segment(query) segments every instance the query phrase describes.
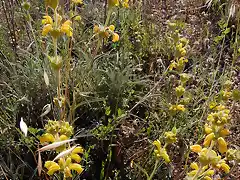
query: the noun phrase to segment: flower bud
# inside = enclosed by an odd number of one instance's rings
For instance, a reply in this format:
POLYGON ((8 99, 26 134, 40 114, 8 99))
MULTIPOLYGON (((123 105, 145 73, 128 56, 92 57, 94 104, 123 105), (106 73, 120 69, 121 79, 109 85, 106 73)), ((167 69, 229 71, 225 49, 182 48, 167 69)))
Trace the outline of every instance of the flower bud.
POLYGON ((217 142, 218 140, 218 145, 219 151, 220 153, 224 153, 227 152, 227 144, 225 140, 221 137, 219 138, 218 138, 217 142))
POLYGON ((209 134, 205 137, 203 145, 206 147, 210 145, 211 142, 215 136, 214 133, 211 133, 209 134))
POLYGON ((198 145, 194 145, 190 146, 191 151, 196 152, 194 153, 198 153, 201 152, 202 148, 201 146, 197 144, 198 145))

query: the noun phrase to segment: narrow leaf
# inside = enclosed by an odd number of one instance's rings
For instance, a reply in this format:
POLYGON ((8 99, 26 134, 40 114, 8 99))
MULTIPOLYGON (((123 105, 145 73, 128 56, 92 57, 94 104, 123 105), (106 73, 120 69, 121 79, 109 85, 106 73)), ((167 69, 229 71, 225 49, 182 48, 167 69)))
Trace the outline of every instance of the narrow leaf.
POLYGON ((38 150, 39 151, 41 152, 44 151, 57 148, 58 147, 65 144, 76 140, 77 139, 71 139, 67 140, 56 142, 53 143, 45 146, 38 150))
POLYGON ((62 152, 55 157, 53 161, 54 161, 63 157, 71 153, 77 146, 77 145, 67 150, 62 152))
POLYGON ((49 79, 47 74, 45 70, 44 71, 44 80, 46 85, 49 86, 49 79))
POLYGON ((38 163, 37 167, 38 171, 38 175, 41 176, 42 166, 42 161, 40 151, 38 153, 38 163))

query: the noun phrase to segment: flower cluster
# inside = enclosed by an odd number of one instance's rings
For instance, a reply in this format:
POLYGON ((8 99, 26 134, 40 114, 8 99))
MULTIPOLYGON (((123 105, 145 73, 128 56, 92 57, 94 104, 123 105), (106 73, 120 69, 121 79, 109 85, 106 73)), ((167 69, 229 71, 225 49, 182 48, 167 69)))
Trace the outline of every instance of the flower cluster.
POLYGON ((119 36, 118 34, 114 32, 115 28, 115 26, 113 25, 111 25, 107 27, 100 25, 95 25, 93 29, 95 35, 96 35, 101 39, 109 39, 107 38, 112 37, 112 42, 116 42, 119 41, 119 36))
POLYGON ((79 164, 81 161, 81 157, 78 155, 83 153, 83 151, 82 147, 77 147, 76 146, 70 155, 64 157, 59 159, 57 163, 53 161, 46 161, 44 166, 48 169, 48 175, 52 175, 56 172, 59 171, 63 172, 64 176, 64 178, 72 177, 72 171, 76 171, 78 174, 82 173, 83 169, 81 165, 79 164))
MULTIPOLYGON (((225 139, 226 136, 230 134, 230 132, 227 127, 227 125, 230 121, 230 110, 224 105, 225 99, 220 99, 218 103, 216 102, 211 102, 209 106, 212 112, 209 113, 207 117, 207 121, 204 126, 205 136, 203 144, 204 148, 200 145, 196 144, 190 147, 193 152, 198 153, 199 159, 199 163, 193 162, 190 166, 193 170, 188 173, 187 179, 195 180, 201 177, 202 178, 208 180, 212 179, 211 177, 215 174, 215 170, 221 170, 225 172, 225 173, 229 173, 230 169, 229 165, 227 164, 226 160, 234 159, 236 154, 236 150, 228 149, 228 144, 225 139), (226 158, 222 158, 223 155, 226 158)), ((222 90, 230 92, 229 87, 222 90)))
POLYGON ((165 132, 165 144, 166 145, 162 146, 160 140, 156 140, 153 142, 153 146, 154 144, 156 148, 155 148, 154 152, 155 154, 158 159, 163 158, 166 163, 169 163, 170 161, 170 159, 166 149, 167 145, 171 144, 176 142, 177 140, 176 136, 177 132, 177 131, 175 127, 171 130, 173 131, 165 132))
MULTIPOLYGON (((46 161, 44 166, 48 169, 48 175, 52 175, 56 172, 59 171, 63 173, 65 178, 69 177, 73 177, 71 171, 76 171, 79 175, 83 170, 82 166, 79 163, 81 162, 81 158, 79 154, 83 154, 83 148, 79 146, 73 149, 70 154, 67 154, 59 159, 57 163, 53 161, 46 161)), ((47 131, 39 138, 41 144, 51 143, 58 142, 70 139, 73 133, 73 128, 68 122, 60 121, 54 121, 50 120, 45 126, 45 128, 43 128, 47 131)), ((65 144, 60 146, 55 149, 59 154, 63 152, 65 152, 72 148, 68 145, 65 144)))
POLYGON ((189 99, 188 97, 184 97, 186 92, 185 85, 186 87, 186 84, 190 77, 190 75, 185 73, 178 74, 180 75, 179 85, 175 88, 175 93, 177 97, 177 101, 178 103, 173 105, 171 104, 169 108, 170 111, 172 115, 174 115, 178 112, 184 112, 186 110, 185 105, 186 104, 188 103, 189 99))
POLYGON ((57 15, 57 20, 54 21, 56 21, 55 23, 51 17, 52 16, 43 16, 42 24, 44 25, 42 31, 42 35, 45 36, 49 33, 54 38, 58 38, 61 34, 65 34, 69 37, 73 36, 72 35, 72 31, 73 31, 71 27, 72 21, 68 20, 64 21, 66 22, 61 23, 62 19, 62 15, 61 17, 58 13, 57 15))
POLYGON ((185 38, 180 38, 178 42, 175 47, 175 60, 172 60, 170 66, 169 65, 169 70, 173 70, 174 69, 178 71, 179 72, 181 72, 183 69, 185 65, 188 61, 189 60, 185 58, 187 52, 186 49, 188 42, 189 41, 185 38))

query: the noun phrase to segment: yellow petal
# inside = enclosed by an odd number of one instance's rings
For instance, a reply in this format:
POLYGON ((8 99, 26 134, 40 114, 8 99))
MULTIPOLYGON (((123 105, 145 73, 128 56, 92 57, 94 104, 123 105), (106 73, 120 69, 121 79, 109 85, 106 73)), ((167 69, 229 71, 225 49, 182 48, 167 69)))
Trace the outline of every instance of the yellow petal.
POLYGON ((69 167, 71 170, 74 170, 78 172, 78 174, 82 173, 83 169, 81 165, 76 163, 72 163, 74 164, 70 164, 69 167))
POLYGON ((218 141, 218 145, 219 151, 220 153, 224 153, 227 152, 227 144, 225 140, 221 137, 219 139, 218 137, 217 143, 218 141))
POLYGON ((98 25, 94 25, 93 32, 96 34, 100 32, 100 27, 98 25))
POLYGON ((69 139, 66 135, 61 135, 59 138, 61 141, 69 139))
POLYGON ((197 144, 198 145, 194 145, 190 146, 190 149, 194 152, 198 153, 201 152, 202 148, 201 146, 197 144))
POLYGON ((229 135, 230 133, 231 132, 227 129, 222 129, 220 132, 220 136, 224 136, 222 137, 229 135))
POLYGON ((81 157, 77 154, 71 154, 71 158, 78 163, 80 163, 81 159, 81 157))
POLYGON ((203 145, 206 147, 210 145, 211 142, 215 136, 214 133, 211 133, 209 134, 205 137, 203 145))
POLYGON ((53 22, 53 21, 51 17, 49 16, 43 16, 44 19, 42 20, 42 24, 51 24, 52 26, 53 22))
POLYGON ((114 25, 110 25, 109 28, 112 32, 113 31, 115 30, 115 26, 114 25))
POLYGON ((214 174, 214 170, 208 170, 204 173, 208 176, 213 176, 214 174))
POLYGON ((39 139, 41 144, 45 143, 46 142, 54 142, 55 140, 54 136, 53 135, 49 133, 46 133, 42 135, 39 139))
POLYGON ((83 148, 78 146, 78 147, 75 148, 72 152, 72 153, 76 154, 80 153, 83 154, 84 150, 83 148))
POLYGON ((169 155, 167 153, 166 149, 163 149, 160 154, 160 156, 164 159, 166 163, 169 163, 170 161, 169 155))
POLYGON ((52 165, 57 164, 56 162, 52 161, 46 161, 44 165, 44 168, 45 166, 48 170, 52 165))
POLYGON ((116 42, 119 41, 119 35, 117 33, 113 33, 112 42, 116 42))
POLYGON ((64 22, 61 27, 61 31, 62 33, 66 33, 67 36, 70 37, 72 36, 72 30, 71 26, 72 22, 69 20, 68 20, 64 22))
POLYGON ((66 166, 67 166, 72 162, 70 157, 69 156, 66 160, 66 166))
POLYGON ((221 163, 220 167, 225 173, 229 173, 230 171, 230 167, 225 163, 221 163))
POLYGON ((208 176, 206 176, 205 175, 204 180, 212 180, 212 178, 208 176))
POLYGON ((46 36, 51 30, 52 32, 52 28, 53 29, 51 24, 47 24, 43 27, 42 34, 44 36, 46 36))
POLYGON ((197 164, 197 163, 194 162, 190 164, 190 167, 195 170, 198 170, 199 168, 197 164))
POLYGON ((66 178, 71 177, 72 177, 71 170, 70 171, 69 167, 66 167, 64 170, 64 174, 66 178))
POLYGON ((208 134, 212 133, 213 129, 212 131, 212 127, 211 129, 210 126, 209 126, 206 124, 205 123, 204 129, 206 134, 208 134))
POLYGON ((49 175, 53 175, 56 171, 60 170, 60 167, 57 163, 51 166, 50 167, 47 173, 49 175))
POLYGON ((58 162, 59 166, 62 168, 64 166, 64 162, 63 158, 60 158, 58 162))
POLYGON ((198 171, 199 170, 194 170, 190 172, 189 171, 188 176, 194 176, 198 171))
POLYGON ((119 6, 119 0, 108 0, 108 5, 110 8, 115 6, 119 6))
POLYGON ((155 140, 153 143, 153 145, 155 145, 156 146, 158 151, 162 150, 161 149, 161 142, 159 140, 155 140))

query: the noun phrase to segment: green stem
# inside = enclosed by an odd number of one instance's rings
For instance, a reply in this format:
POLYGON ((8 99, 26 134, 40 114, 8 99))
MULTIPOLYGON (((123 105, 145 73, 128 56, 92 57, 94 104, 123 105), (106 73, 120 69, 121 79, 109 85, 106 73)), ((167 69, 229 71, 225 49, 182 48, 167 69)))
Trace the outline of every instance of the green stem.
POLYGON ((31 22, 31 18, 30 14, 27 10, 27 16, 29 16, 30 17, 29 21, 27 21, 31 32, 35 43, 36 48, 37 58, 39 59, 40 56, 39 51, 38 40, 37 42, 36 36, 33 30, 33 28, 31 22))
POLYGON ((153 170, 149 178, 148 179, 148 180, 152 180, 152 179, 156 172, 158 167, 159 161, 159 159, 156 159, 155 165, 153 170))
POLYGON ((106 20, 104 26, 106 27, 108 24, 109 23, 112 12, 112 9, 109 9, 108 12, 106 20))

